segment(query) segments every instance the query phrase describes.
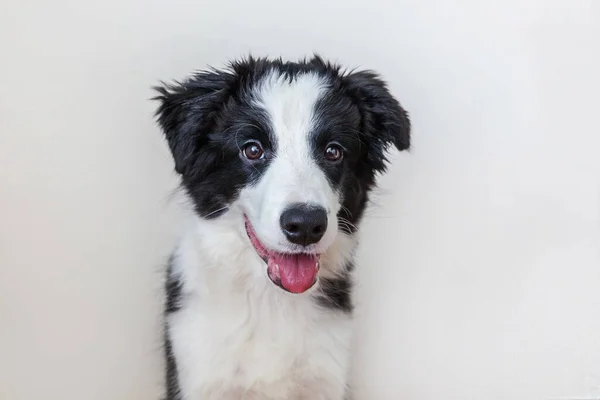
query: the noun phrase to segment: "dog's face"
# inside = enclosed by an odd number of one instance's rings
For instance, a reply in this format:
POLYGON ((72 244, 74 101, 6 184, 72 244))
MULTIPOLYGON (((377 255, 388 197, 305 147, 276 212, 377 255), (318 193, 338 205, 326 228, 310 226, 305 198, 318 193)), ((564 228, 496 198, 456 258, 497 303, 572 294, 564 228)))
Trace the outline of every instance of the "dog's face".
POLYGON ((390 144, 401 150, 409 148, 410 126, 406 113, 374 73, 366 72, 344 74, 337 68, 317 58, 299 63, 250 59, 234 63, 225 71, 213 70, 196 74, 183 83, 159 88, 161 105, 157 113, 173 154, 177 171, 201 218, 213 219, 235 212, 256 252, 265 262, 269 277, 275 284, 292 293, 303 293, 316 283, 321 264, 332 273, 344 266, 323 262, 328 250, 354 235, 377 174, 385 169, 385 151, 390 144))

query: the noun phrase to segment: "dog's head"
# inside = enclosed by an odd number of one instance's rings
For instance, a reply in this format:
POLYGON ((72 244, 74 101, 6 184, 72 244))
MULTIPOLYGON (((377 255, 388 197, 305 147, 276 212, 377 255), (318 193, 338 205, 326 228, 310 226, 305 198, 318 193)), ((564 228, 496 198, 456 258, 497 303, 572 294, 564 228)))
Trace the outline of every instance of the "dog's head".
POLYGON ((296 63, 252 58, 232 63, 228 69, 199 72, 183 82, 158 88, 160 104, 157 114, 174 157, 176 170, 200 217, 208 219, 220 218, 227 213, 235 213, 257 253, 266 262, 268 274, 272 281, 289 292, 298 293, 306 291, 316 282, 321 262, 330 274, 344 267, 342 261, 325 262, 331 249, 350 241, 361 217, 377 174, 385 170, 387 149, 391 144, 399 150, 409 149, 410 124, 406 113, 388 91, 384 82, 371 72, 345 72, 317 57, 313 59, 296 63))

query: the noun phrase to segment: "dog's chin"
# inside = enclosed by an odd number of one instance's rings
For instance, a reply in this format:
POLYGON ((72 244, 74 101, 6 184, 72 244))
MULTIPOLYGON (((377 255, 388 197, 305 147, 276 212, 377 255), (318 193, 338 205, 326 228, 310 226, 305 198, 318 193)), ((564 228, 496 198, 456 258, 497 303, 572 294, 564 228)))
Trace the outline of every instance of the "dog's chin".
POLYGON ((279 252, 268 249, 258 238, 250 222, 246 217, 245 222, 246 232, 258 256, 265 262, 267 269, 267 274, 272 283, 283 290, 290 293, 297 294, 305 293, 315 286, 318 280, 320 254, 308 252, 279 252))

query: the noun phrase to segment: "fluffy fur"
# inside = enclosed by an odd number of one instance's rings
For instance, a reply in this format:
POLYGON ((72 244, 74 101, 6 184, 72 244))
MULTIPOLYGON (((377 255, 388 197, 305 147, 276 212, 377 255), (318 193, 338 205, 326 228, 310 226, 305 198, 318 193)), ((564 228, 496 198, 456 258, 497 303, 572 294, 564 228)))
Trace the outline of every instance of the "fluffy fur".
POLYGON ((410 145, 410 124, 406 113, 391 95, 382 80, 372 72, 347 72, 316 57, 298 62, 250 58, 232 63, 228 69, 200 71, 182 82, 159 87, 157 116, 169 145, 184 189, 195 208, 196 220, 172 256, 167 273, 165 319, 165 344, 167 364, 167 400, 287 399, 342 400, 349 395, 347 377, 352 327, 351 279, 357 229, 377 174, 385 171, 385 153, 390 144, 403 151, 410 145), (302 242, 291 238, 282 225, 282 213, 299 205, 323 210, 328 217, 318 226, 308 220, 318 240, 302 242), (290 294, 290 283, 279 279, 278 261, 311 259, 318 260, 314 285, 290 294), (259 247, 249 238, 255 234, 259 247))

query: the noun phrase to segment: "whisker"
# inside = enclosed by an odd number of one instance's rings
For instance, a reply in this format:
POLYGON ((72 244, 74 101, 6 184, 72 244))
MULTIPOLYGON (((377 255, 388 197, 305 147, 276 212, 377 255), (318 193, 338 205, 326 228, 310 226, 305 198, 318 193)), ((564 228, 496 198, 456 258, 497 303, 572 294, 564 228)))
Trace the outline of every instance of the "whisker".
POLYGON ((346 213, 349 217, 352 217, 352 213, 348 208, 343 205, 341 205, 341 207, 346 213))
POLYGON ((219 209, 213 211, 208 214, 203 216, 203 218, 207 218, 222 211, 226 210, 230 207, 226 206, 219 209))

